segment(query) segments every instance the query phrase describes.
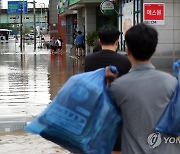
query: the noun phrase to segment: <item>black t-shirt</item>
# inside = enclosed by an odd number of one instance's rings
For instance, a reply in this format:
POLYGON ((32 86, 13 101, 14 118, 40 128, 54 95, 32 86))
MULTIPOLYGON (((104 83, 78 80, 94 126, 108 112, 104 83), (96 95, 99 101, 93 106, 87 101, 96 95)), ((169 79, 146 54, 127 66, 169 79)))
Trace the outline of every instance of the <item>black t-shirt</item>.
POLYGON ((119 76, 120 76, 124 74, 128 73, 131 67, 131 65, 127 57, 127 56, 119 54, 111 50, 104 50, 91 54, 87 56, 86 55, 85 62, 85 72, 92 71, 93 71, 100 68, 105 68, 107 66, 111 65, 116 66, 119 72, 119 76))

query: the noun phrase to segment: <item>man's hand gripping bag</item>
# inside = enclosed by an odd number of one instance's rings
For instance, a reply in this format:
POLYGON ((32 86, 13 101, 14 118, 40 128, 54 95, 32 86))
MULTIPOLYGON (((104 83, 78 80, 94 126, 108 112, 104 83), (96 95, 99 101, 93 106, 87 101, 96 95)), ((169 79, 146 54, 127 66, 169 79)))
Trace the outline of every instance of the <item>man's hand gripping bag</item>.
POLYGON ((113 148, 117 135, 121 120, 119 112, 114 104, 109 97, 106 90, 105 77, 105 72, 104 68, 94 71, 80 74, 72 76, 65 84, 58 93, 57 95, 47 108, 39 115, 28 125, 24 129, 34 134, 38 134, 45 138, 62 146, 70 151, 74 153, 95 154, 110 154, 113 148))

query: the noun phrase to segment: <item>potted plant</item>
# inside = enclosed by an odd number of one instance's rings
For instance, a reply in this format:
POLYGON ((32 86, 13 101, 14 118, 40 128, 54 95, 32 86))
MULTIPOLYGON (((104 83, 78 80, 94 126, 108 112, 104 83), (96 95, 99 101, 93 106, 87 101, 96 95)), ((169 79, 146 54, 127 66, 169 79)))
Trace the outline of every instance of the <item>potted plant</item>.
POLYGON ((98 34, 95 30, 94 32, 88 32, 87 37, 86 35, 86 40, 87 44, 90 48, 91 51, 91 47, 92 48, 97 44, 99 37, 98 38, 98 34))

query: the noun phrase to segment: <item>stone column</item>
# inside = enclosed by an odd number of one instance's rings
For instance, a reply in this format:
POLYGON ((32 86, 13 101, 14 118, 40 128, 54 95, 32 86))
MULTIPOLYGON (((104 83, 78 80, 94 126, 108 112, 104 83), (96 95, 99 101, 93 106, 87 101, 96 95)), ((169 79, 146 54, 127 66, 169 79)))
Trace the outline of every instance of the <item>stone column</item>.
POLYGON ((83 18, 82 14, 83 16, 83 10, 82 9, 78 9, 77 16, 77 29, 83 32, 84 31, 84 27, 82 26, 84 26, 84 22, 83 18))
POLYGON ((94 6, 86 6, 85 9, 85 26, 86 36, 88 32, 96 31, 96 7, 94 6))
POLYGON ((50 35, 55 37, 56 39, 58 36, 58 10, 57 8, 58 0, 54 0, 50 2, 49 5, 49 17, 50 31, 50 35))
MULTIPOLYGON (((85 9, 85 36, 89 33, 87 32, 91 32, 96 31, 96 7, 94 6, 86 6, 85 9)), ((86 51, 89 51, 89 48, 86 44, 86 51)))

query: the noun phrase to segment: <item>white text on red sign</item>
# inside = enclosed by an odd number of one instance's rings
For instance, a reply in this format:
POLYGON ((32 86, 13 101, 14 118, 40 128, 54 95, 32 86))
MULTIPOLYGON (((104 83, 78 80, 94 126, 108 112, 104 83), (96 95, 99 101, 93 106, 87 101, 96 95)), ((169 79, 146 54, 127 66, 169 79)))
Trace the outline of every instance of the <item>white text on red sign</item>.
POLYGON ((150 15, 154 15, 155 16, 159 15, 159 17, 162 13, 162 10, 147 10, 147 14, 150 15))

